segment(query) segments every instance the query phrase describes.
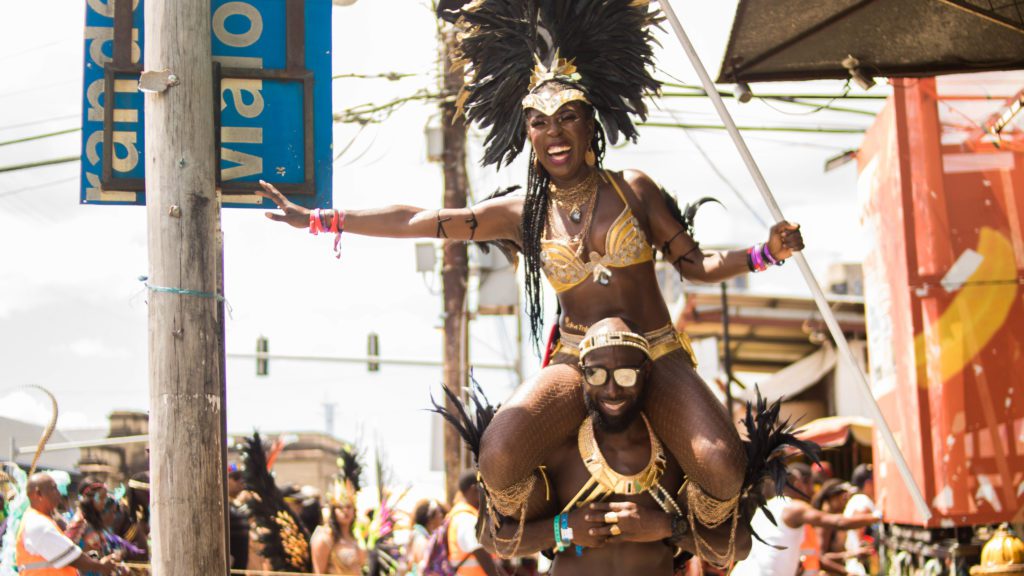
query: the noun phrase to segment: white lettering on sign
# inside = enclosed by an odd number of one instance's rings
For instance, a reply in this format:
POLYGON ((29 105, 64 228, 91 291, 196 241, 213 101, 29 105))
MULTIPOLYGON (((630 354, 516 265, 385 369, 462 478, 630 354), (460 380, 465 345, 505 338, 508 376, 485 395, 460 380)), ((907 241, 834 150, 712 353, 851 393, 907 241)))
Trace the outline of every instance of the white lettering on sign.
POLYGON ((253 119, 261 115, 264 108, 264 100, 262 94, 263 81, 259 79, 224 79, 222 83, 221 104, 221 111, 227 108, 227 94, 231 95, 234 107, 242 117, 253 119))
POLYGON ((138 133, 134 131, 114 131, 113 134, 114 145, 112 149, 113 160, 112 165, 114 171, 124 173, 129 172, 138 165, 139 157, 138 150, 136 146, 138 133), (119 146, 123 151, 123 155, 119 155, 119 146))
MULTIPOLYGON (((262 157, 238 151, 222 146, 221 158, 224 160, 238 165, 222 170, 222 180, 232 180, 262 173, 263 169, 263 161, 262 157)), ((263 140, 262 128, 256 127, 221 127, 221 144, 230 143, 261 144, 263 140)))
MULTIPOLYGON (((102 76, 90 81, 85 91, 86 110, 85 119, 86 138, 84 148, 85 157, 91 169, 85 170, 85 200, 120 201, 130 202, 136 200, 136 193, 102 190, 99 173, 92 171, 102 163, 104 105, 116 106, 116 98, 105 94, 105 82, 102 76)), ((113 171, 124 174, 137 169, 141 156, 138 146, 141 128, 138 108, 114 108, 112 118, 118 129, 112 131, 113 147, 112 158, 107 159, 113 171)), ((87 67, 94 65, 101 69, 111 63, 114 50, 114 24, 117 2, 126 0, 87 0, 88 10, 110 21, 104 25, 85 27, 87 67)), ((137 79, 123 78, 114 78, 114 93, 137 94, 137 79)), ((142 54, 138 39, 140 29, 133 27, 131 33, 130 60, 132 64, 139 64, 142 54)), ((133 17, 140 4, 139 0, 131 0, 133 17)))
POLYGON ((88 103, 87 120, 91 122, 103 122, 103 107, 100 102, 100 98, 104 90, 104 79, 100 78, 91 82, 86 91, 86 99, 88 103))
MULTIPOLYGON (((88 6, 94 10, 97 13, 108 18, 114 18, 115 12, 115 8, 117 0, 87 0, 88 6)), ((139 0, 132 0, 132 11, 134 12, 138 6, 139 0)))
POLYGON ((88 52, 93 62, 102 67, 112 59, 105 54, 103 49, 106 44, 113 42, 114 34, 113 26, 98 27, 94 26, 87 26, 85 30, 85 37, 89 45, 88 52))
POLYGON ((263 67, 263 59, 259 57, 231 56, 213 56, 212 60, 228 67, 247 68, 254 68, 258 69, 263 67))
MULTIPOLYGON (((85 37, 89 44, 88 50, 91 59, 98 65, 102 67, 107 63, 111 61, 112 57, 107 55, 104 50, 105 44, 114 42, 114 29, 112 25, 103 27, 95 26, 87 26, 85 30, 85 37)), ((136 64, 140 61, 141 55, 141 49, 138 42, 138 28, 132 28, 131 55, 131 63, 136 64)))
MULTIPOLYGON (((126 109, 116 108, 113 111, 113 121, 116 123, 138 123, 138 110, 133 108, 126 109)), ((127 93, 131 94, 137 92, 138 88, 138 84, 137 80, 115 79, 114 84, 115 93, 127 93)))
POLYGON ((102 151, 100 150, 103 140, 103 132, 102 128, 90 133, 85 146, 87 158, 90 164, 95 165, 99 163, 102 157, 102 151))
POLYGON ((237 48, 242 48, 252 45, 261 37, 263 29, 263 23, 261 14, 255 7, 245 2, 236 1, 226 3, 217 9, 213 16, 213 30, 216 38, 226 45, 237 48), (228 31, 226 27, 226 20, 233 16, 244 17, 248 22, 248 26, 245 32, 237 34, 228 31))
MULTIPOLYGON (((249 47, 260 40, 263 30, 262 14, 252 5, 238 0, 221 5, 213 14, 212 25, 214 36, 225 45, 236 48, 249 47), (227 30, 226 23, 231 17, 247 19, 247 27, 244 32, 234 33, 227 30)), ((257 155, 244 152, 228 144, 263 144, 263 129, 258 127, 226 125, 222 114, 221 139, 221 160, 235 165, 227 168, 221 167, 221 180, 228 181, 263 174, 263 158, 257 155)), ((226 78, 221 81, 220 108, 222 112, 230 108, 243 118, 251 120, 260 118, 266 107, 262 92, 264 82, 260 79, 226 78)), ((260 69, 263 65, 263 58, 243 56, 218 56, 213 59, 227 67, 260 69)))

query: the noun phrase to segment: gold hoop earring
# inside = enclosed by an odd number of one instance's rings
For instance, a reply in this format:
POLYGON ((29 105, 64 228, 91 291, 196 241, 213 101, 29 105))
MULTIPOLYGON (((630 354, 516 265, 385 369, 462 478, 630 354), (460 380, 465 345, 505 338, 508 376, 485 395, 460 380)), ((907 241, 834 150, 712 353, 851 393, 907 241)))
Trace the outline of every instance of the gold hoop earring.
POLYGON ((594 151, 592 147, 587 150, 585 157, 585 161, 588 166, 593 167, 596 165, 596 156, 594 151))

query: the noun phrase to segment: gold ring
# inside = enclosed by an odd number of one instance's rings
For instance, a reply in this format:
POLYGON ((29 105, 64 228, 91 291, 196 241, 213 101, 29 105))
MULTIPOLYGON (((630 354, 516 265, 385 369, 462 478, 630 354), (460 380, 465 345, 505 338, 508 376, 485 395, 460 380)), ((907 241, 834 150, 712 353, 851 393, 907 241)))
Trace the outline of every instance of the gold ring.
POLYGON ((604 516, 604 522, 608 524, 614 524, 618 523, 618 517, 616 513, 612 511, 608 511, 604 516))
POLYGON ((610 529, 610 532, 612 536, 618 536, 622 533, 621 529, 617 524, 613 524, 610 529))

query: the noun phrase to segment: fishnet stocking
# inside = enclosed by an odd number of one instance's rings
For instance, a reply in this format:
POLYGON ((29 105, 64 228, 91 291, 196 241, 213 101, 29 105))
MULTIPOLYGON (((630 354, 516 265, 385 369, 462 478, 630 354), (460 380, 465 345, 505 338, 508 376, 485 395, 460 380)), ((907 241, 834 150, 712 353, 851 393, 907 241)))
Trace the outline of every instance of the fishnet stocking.
MULTIPOLYGON (((687 354, 680 349, 658 358, 651 373, 645 410, 656 433, 680 463, 690 479, 698 484, 708 495, 721 500, 729 500, 739 494, 746 466, 746 457, 738 434, 722 406, 692 368, 687 354)), ((573 365, 575 357, 560 355, 535 378, 521 385, 504 404, 486 430, 481 447, 480 472, 489 490, 504 490, 527 478, 554 448, 576 433, 585 415, 579 372, 573 365)))
POLYGON ((503 405, 487 428, 481 443, 479 467, 481 475, 489 490, 502 491, 527 478, 554 448, 576 433, 585 416, 585 408, 580 382, 582 377, 575 367, 564 363, 548 365, 535 378, 520 385, 503 405))
POLYGON ((727 502, 739 494, 746 468, 746 455, 737 431, 723 407, 691 366, 688 355, 683 350, 676 350, 658 359, 651 374, 645 404, 645 412, 658 436, 681 464, 689 479, 698 484, 708 495, 727 502))

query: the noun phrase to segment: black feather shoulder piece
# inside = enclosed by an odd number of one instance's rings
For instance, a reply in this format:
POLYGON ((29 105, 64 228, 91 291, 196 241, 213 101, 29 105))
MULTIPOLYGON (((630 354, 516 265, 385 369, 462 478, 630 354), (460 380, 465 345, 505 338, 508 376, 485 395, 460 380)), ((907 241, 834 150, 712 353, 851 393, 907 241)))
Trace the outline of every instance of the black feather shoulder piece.
POLYGON ((766 482, 770 482, 776 494, 782 494, 788 480, 786 458, 795 452, 803 454, 813 463, 820 462, 821 447, 816 443, 799 439, 794 425, 780 417, 782 398, 769 404, 756 389, 756 402, 747 402, 743 423, 748 436, 744 442, 748 461, 744 482, 744 494, 740 506, 741 515, 747 521, 752 518, 757 509, 761 508, 772 522, 777 522, 766 506, 767 500, 762 489, 766 482))
POLYGON ((659 91, 660 85, 652 76, 653 56, 651 27, 661 20, 646 0, 476 0, 466 3, 451 0, 439 13, 459 28, 459 46, 452 65, 464 67, 468 79, 456 103, 470 121, 487 131, 483 164, 508 165, 524 150, 526 136, 525 113, 521 102, 531 91, 535 70, 555 71, 563 59, 574 72, 563 75, 553 72, 548 78, 580 89, 596 110, 610 141, 616 143, 619 135, 634 141, 638 134, 630 116, 646 117, 645 95, 659 91))
POLYGON ((499 407, 493 407, 477 382, 473 378, 469 396, 469 402, 465 402, 446 386, 442 385, 445 395, 455 409, 454 413, 443 405, 439 404, 431 396, 432 411, 440 415, 452 426, 456 429, 460 436, 470 449, 474 457, 474 462, 478 462, 481 442, 484 433, 499 407))
POLYGON ((312 569, 309 545, 309 535, 302 523, 287 506, 267 466, 267 455, 258 431, 253 437, 245 439, 242 455, 243 467, 243 478, 247 489, 251 490, 255 495, 249 505, 258 528, 259 538, 262 545, 261 555, 268 560, 273 571, 312 573, 312 569))

